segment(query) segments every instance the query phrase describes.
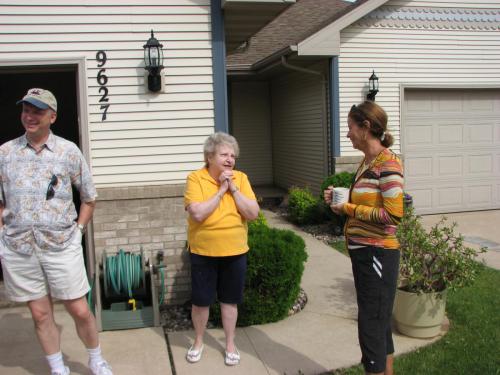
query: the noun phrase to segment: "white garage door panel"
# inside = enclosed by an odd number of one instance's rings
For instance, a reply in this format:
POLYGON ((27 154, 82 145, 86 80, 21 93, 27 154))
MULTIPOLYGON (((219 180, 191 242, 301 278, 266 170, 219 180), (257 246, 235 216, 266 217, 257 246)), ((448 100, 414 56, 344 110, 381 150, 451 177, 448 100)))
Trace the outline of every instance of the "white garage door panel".
POLYGON ((405 111, 402 126, 402 146, 405 168, 405 188, 414 198, 414 203, 418 213, 441 213, 500 208, 500 89, 466 90, 420 90, 413 89, 405 91, 405 111))
POLYGON ((467 191, 468 196, 468 200, 472 205, 479 204, 487 204, 494 200, 493 190, 494 186, 490 185, 486 185, 480 186, 471 186, 467 191))
POLYGON ((450 144, 457 145, 463 145, 463 134, 464 124, 437 124, 437 143, 440 145, 450 144))
POLYGON ((486 173, 494 173, 494 155, 491 153, 487 154, 483 154, 469 155, 468 160, 468 166, 467 171, 469 175, 473 175, 477 176, 486 173))
POLYGON ((499 175, 498 167, 499 169, 500 156, 494 154, 493 150, 489 150, 479 153, 470 153, 462 154, 461 152, 445 153, 441 153, 429 156, 422 155, 408 156, 405 155, 405 179, 406 183, 432 183, 432 179, 451 180, 454 184, 457 178, 464 181, 475 181, 479 178, 491 177, 493 175, 499 175))
POLYGON ((445 176, 450 177, 459 177, 463 176, 463 159, 461 155, 457 154, 453 155, 441 156, 435 157, 438 164, 437 173, 438 171, 438 176, 445 177, 445 176))

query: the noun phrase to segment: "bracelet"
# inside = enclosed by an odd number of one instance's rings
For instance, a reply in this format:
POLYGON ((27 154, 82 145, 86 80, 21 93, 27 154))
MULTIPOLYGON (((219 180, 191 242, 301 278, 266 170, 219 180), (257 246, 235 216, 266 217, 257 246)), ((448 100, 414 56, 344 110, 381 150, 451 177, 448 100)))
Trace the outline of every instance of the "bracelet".
POLYGON ((85 233, 85 229, 86 229, 85 225, 81 224, 77 224, 77 226, 81 233, 83 234, 85 233))
POLYGON ((231 190, 232 195, 233 194, 237 192, 238 191, 239 191, 238 187, 235 187, 235 189, 231 190))

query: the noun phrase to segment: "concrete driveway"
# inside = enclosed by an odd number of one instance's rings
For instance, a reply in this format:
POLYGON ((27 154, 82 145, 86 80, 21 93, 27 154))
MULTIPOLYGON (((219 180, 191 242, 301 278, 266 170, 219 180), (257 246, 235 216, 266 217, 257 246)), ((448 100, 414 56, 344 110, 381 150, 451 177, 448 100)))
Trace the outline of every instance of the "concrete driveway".
POLYGON ((449 223, 457 222, 457 231, 463 235, 467 245, 474 248, 478 248, 485 245, 489 250, 480 256, 488 266, 500 270, 500 210, 489 210, 487 211, 481 211, 458 213, 454 213, 443 215, 428 215, 422 216, 422 222, 427 229, 440 220, 442 216, 446 217, 449 223))

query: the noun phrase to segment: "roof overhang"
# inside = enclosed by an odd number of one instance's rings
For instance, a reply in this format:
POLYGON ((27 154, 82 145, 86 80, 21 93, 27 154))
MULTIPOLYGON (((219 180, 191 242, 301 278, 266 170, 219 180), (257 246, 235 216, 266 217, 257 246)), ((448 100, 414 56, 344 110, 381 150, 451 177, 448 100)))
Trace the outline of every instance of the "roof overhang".
POLYGON ((369 0, 358 6, 351 11, 317 32, 297 44, 297 52, 299 56, 340 56, 340 31, 357 21, 372 11, 385 4, 388 0, 369 0))
POLYGON ((230 51, 236 48, 246 41, 259 30, 272 20, 287 7, 296 2, 295 0, 222 0, 221 5, 224 11, 225 38, 226 44, 226 51, 230 51))

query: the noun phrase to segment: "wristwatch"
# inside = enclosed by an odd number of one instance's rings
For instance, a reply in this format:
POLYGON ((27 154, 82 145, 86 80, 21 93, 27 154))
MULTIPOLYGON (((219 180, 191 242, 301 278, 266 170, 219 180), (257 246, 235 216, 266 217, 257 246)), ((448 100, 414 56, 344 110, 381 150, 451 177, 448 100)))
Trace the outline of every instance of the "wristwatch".
POLYGON ((81 233, 83 234, 85 233, 85 229, 86 229, 85 225, 81 224, 77 224, 77 226, 81 233))
POLYGON ((239 191, 239 189, 236 185, 235 188, 231 190, 232 195, 233 194, 238 191, 239 191))

